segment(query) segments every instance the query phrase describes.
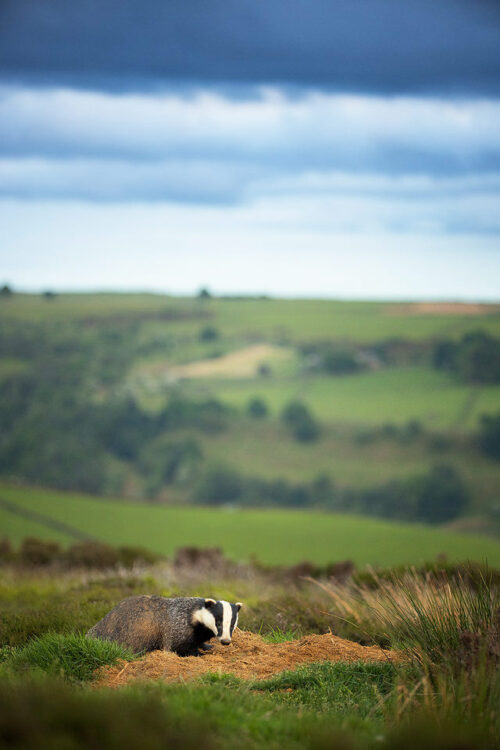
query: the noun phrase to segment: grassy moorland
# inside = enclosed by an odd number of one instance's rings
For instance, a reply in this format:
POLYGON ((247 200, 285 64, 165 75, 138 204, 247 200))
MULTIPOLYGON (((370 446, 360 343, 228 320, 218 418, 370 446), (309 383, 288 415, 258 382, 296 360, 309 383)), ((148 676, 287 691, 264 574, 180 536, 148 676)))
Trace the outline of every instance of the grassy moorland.
MULTIPOLYGON (((118 545, 139 545, 168 556, 181 546, 220 547, 229 558, 246 561, 254 557, 267 564, 293 564, 305 559, 320 564, 349 559, 359 565, 379 565, 416 564, 444 553, 449 560, 465 560, 486 561, 491 565, 500 565, 500 545, 493 540, 412 524, 388 522, 341 514, 284 510, 244 510, 161 506, 142 503, 122 502, 73 494, 0 486, 0 496, 14 503, 20 508, 39 513, 47 518, 61 522, 99 540, 118 545)), ((1 532, 16 542, 29 535, 68 543, 72 538, 63 532, 17 516, 11 512, 0 508, 1 532)))
MULTIPOLYGON (((16 567, 14 563, 0 565, 0 744, 35 750, 51 747, 89 748, 97 745, 132 750, 139 748, 222 748, 316 750, 333 747, 343 750, 411 750, 428 746, 440 750, 485 750, 498 747, 498 626, 494 616, 500 602, 494 576, 486 570, 390 572, 362 581, 353 579, 344 583, 281 581, 272 574, 250 568, 212 572, 198 568, 174 568, 165 562, 133 569, 66 569, 52 565, 16 567), (319 661, 287 671, 278 671, 266 680, 242 680, 231 674, 212 673, 191 681, 169 681, 169 673, 112 690, 96 680, 96 668, 121 662, 115 671, 121 676, 136 656, 115 644, 84 638, 83 633, 123 597, 143 593, 212 595, 245 600, 239 626, 285 648, 290 639, 331 630, 341 637, 400 650, 399 661, 319 661)), ((199 657, 209 663, 210 655, 199 657)))

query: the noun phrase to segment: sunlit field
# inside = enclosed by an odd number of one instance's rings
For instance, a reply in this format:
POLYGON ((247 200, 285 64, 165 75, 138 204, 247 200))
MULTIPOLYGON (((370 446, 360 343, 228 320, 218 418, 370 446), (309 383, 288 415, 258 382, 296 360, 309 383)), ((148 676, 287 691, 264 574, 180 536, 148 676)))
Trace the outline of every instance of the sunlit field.
MULTIPOLYGON (((291 564, 306 560, 319 564, 349 559, 358 564, 390 565, 423 562, 444 553, 450 560, 466 560, 487 561, 492 565, 500 565, 500 546, 495 541, 413 525, 316 512, 190 508, 169 508, 136 503, 113 501, 69 494, 7 487, 3 485, 0 489, 0 495, 23 509, 27 509, 64 523, 88 535, 112 544, 141 545, 159 554, 170 555, 179 547, 190 545, 205 547, 219 546, 233 560, 246 560, 255 557, 265 563, 291 564)), ((69 536, 38 524, 22 522, 12 513, 0 509, 3 531, 16 541, 28 535, 68 542, 69 536)))

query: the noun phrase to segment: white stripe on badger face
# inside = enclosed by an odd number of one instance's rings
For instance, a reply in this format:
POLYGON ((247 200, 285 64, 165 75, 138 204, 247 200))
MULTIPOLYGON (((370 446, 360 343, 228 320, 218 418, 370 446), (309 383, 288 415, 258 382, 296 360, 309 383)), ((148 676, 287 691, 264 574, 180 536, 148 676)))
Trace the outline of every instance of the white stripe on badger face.
POLYGON ((230 629, 232 617, 232 609, 230 605, 227 601, 221 601, 223 611, 222 632, 220 640, 223 641, 231 641, 231 631, 230 629))
POLYGON ((198 623, 202 624, 207 628, 213 632, 216 637, 217 635, 217 628, 215 618, 213 614, 209 610, 204 607, 202 607, 195 612, 193 618, 193 623, 198 623))

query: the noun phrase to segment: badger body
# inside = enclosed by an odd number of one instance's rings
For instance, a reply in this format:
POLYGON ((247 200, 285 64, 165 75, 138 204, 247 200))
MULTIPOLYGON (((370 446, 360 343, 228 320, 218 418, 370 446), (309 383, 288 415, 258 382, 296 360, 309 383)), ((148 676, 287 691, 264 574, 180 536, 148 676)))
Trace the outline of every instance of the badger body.
POLYGON ((240 603, 232 604, 228 602, 196 597, 186 597, 168 598, 157 596, 142 595, 124 599, 101 620, 87 632, 87 636, 109 641, 115 641, 129 648, 135 653, 152 651, 160 649, 175 652, 180 655, 197 655, 200 649, 208 649, 206 642, 212 638, 217 637, 223 645, 230 643, 233 631, 237 623, 240 603))

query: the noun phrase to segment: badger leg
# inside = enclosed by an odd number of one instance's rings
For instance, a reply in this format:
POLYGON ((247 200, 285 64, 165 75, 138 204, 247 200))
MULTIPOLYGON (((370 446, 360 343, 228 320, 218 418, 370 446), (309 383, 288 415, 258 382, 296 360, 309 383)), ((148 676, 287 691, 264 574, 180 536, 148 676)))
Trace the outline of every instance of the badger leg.
POLYGON ((175 649, 175 653, 180 656, 200 656, 199 647, 197 644, 187 643, 189 644, 181 644, 175 649))
POLYGON ((201 649, 205 651, 209 651, 213 649, 214 648, 213 644, 202 643, 200 646, 201 649))

